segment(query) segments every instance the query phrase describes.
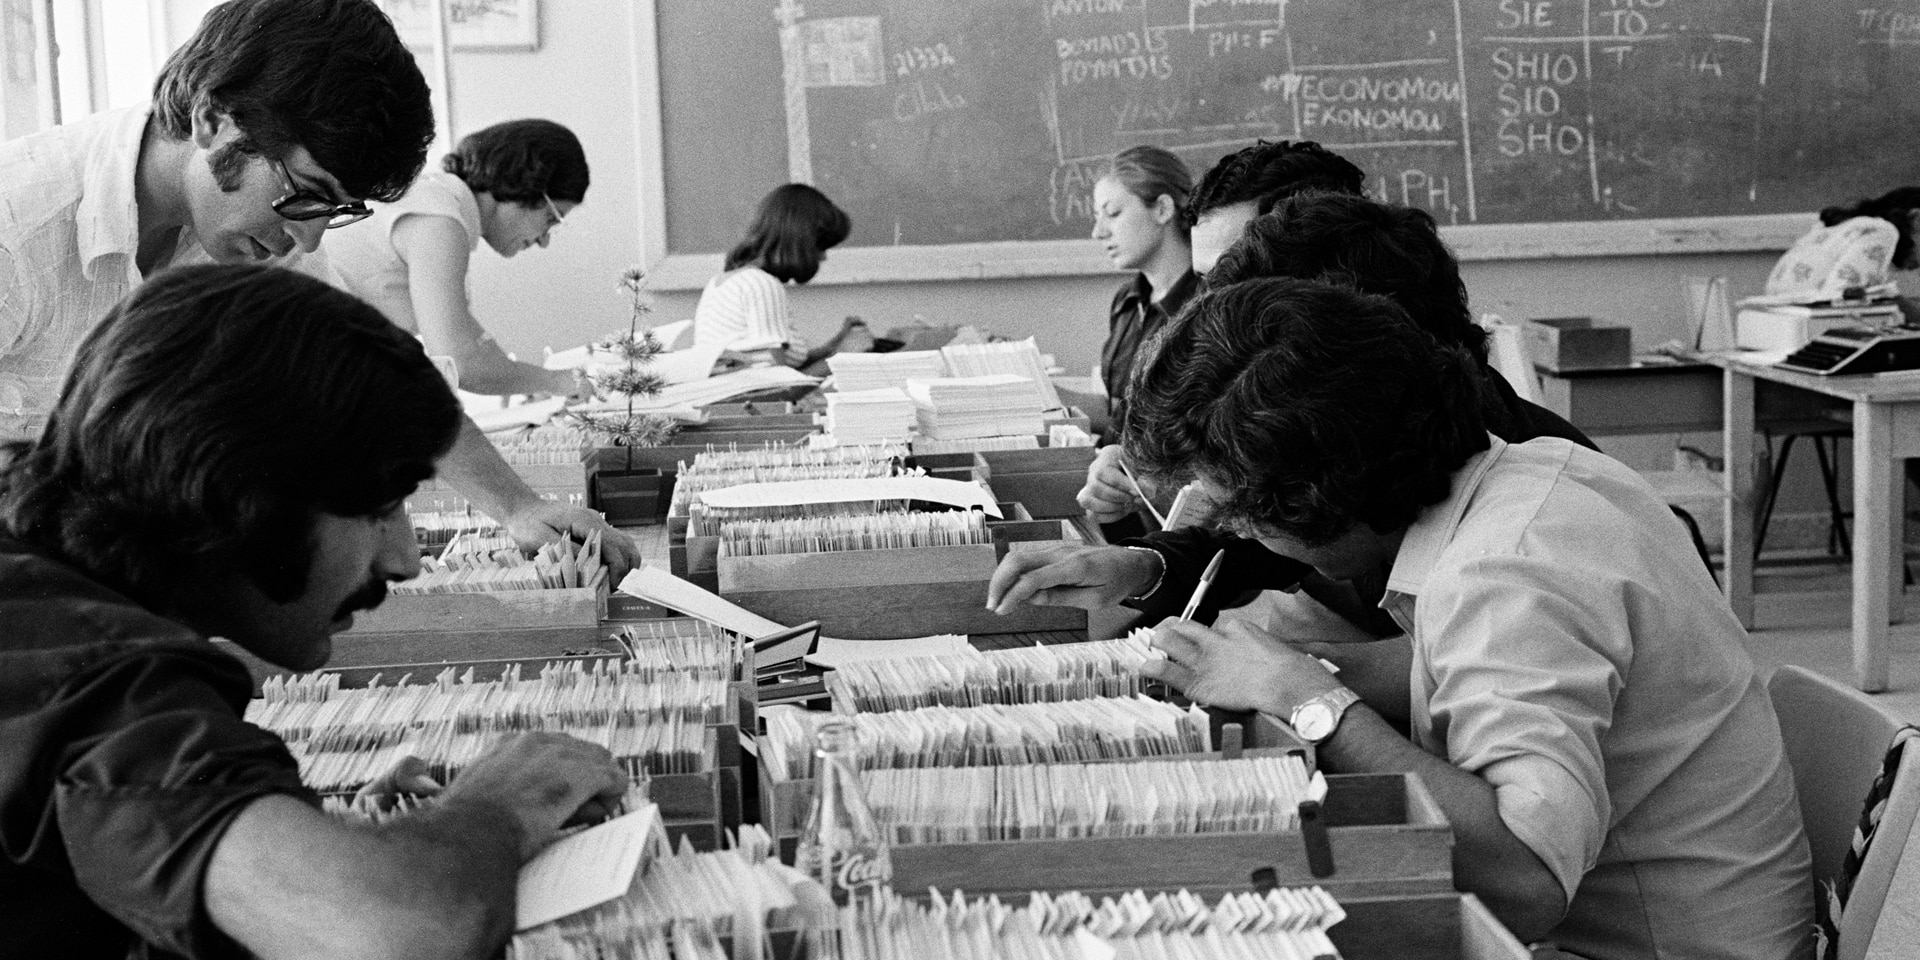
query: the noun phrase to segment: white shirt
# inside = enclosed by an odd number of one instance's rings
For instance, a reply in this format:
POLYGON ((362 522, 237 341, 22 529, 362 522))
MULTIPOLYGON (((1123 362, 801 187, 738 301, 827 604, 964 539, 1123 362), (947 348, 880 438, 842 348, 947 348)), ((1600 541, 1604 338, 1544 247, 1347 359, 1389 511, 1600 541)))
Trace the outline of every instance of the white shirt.
POLYGON ((471 189, 459 178, 439 170, 423 173, 400 200, 390 203, 369 203, 375 215, 362 222, 329 233, 325 245, 335 285, 371 303, 400 328, 417 335, 420 329, 413 309, 408 280, 408 266, 393 242, 393 230, 406 217, 416 215, 445 217, 459 224, 466 235, 469 252, 476 250, 482 238, 481 210, 471 189))
POLYGON ((741 351, 764 349, 794 342, 787 293, 783 282, 759 267, 747 266, 716 276, 705 288, 697 305, 694 320, 694 346, 717 345, 741 351))
MULTIPOLYGON (((76 348, 97 322, 142 279, 135 264, 138 247, 138 214, 135 199, 135 172, 149 108, 144 106, 111 111, 34 135, 0 143, 0 440, 36 437, 55 401, 76 348)), ((204 257, 190 230, 183 230, 170 264, 204 257)))
POLYGON ((1418 745, 1493 784, 1503 822, 1549 867, 1569 897, 1569 912, 1548 938, 1588 958, 1782 958, 1810 956, 1810 860, 1775 714, 1744 644, 1745 636, 1674 515, 1635 472, 1604 455, 1552 437, 1511 445, 1492 437, 1492 446, 1455 473, 1450 499, 1427 510, 1405 533, 1382 604, 1412 636, 1411 723, 1418 745))

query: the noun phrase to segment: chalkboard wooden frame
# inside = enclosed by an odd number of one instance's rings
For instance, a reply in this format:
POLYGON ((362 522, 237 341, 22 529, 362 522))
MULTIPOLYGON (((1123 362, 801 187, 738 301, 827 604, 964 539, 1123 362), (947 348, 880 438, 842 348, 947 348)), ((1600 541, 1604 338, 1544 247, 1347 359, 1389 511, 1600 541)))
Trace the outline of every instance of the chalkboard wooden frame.
MULTIPOLYGON (((1481 224, 1442 227, 1442 235, 1462 261, 1503 261, 1783 251, 1815 222, 1813 212, 1799 213, 1551 223, 1481 224)), ((1115 269, 1091 240, 1042 240, 922 246, 839 247, 812 282, 815 286, 1113 274, 1115 269)), ((633 0, 634 87, 641 254, 655 289, 666 291, 700 290, 722 268, 723 252, 671 253, 667 235, 665 145, 656 0, 633 0)))

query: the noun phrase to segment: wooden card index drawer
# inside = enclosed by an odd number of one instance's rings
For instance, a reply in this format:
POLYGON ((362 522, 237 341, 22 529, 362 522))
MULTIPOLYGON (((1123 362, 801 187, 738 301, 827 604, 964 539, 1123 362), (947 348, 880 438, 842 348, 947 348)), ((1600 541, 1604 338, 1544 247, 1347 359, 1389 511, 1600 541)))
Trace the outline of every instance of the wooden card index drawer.
POLYGON ((1310 868, 1301 831, 1260 833, 1060 839, 892 846, 895 890, 917 893, 932 887, 1011 895, 1034 890, 1081 890, 1093 896, 1118 895, 1133 889, 1218 893, 1249 888, 1255 870, 1271 869, 1279 886, 1320 885, 1340 899, 1453 892, 1450 826, 1418 778, 1402 775, 1329 775, 1329 795, 1323 806, 1335 872, 1316 877, 1310 868))
POLYGON ((378 633, 455 632, 493 631, 526 628, 597 627, 605 615, 607 590, 605 586, 589 587, 389 596, 377 609, 356 612, 354 624, 343 636, 378 633))
POLYGON ((746 557, 724 557, 716 559, 719 593, 728 600, 778 623, 820 620, 822 634, 845 639, 887 639, 944 634, 976 634, 1085 629, 1085 611, 1076 608, 1024 606, 1003 616, 985 609, 987 586, 1001 553, 992 543, 971 545, 746 557))
POLYGON ((1338 898, 1347 913, 1347 918, 1327 931, 1345 960, 1528 960, 1532 954, 1473 894, 1449 893, 1432 895, 1369 899, 1338 898))

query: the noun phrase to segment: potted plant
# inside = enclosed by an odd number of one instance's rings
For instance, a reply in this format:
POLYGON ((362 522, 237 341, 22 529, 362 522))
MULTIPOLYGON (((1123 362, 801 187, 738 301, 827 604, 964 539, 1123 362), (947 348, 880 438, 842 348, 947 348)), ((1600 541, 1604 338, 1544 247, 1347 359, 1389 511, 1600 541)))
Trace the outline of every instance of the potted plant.
POLYGON ((659 522, 671 490, 671 477, 654 468, 636 468, 633 463, 633 450, 661 445, 673 435, 678 425, 669 418, 633 410, 636 397, 656 397, 665 385, 664 377, 645 368, 665 349, 658 339, 641 322, 651 312, 646 273, 637 266, 622 273, 619 287, 628 295, 631 306, 629 328, 589 345, 589 370, 596 356, 604 354, 618 360, 620 365, 589 375, 600 394, 625 396, 625 408, 569 410, 567 415, 594 439, 595 447, 586 464, 590 504, 616 525, 645 525, 659 522))

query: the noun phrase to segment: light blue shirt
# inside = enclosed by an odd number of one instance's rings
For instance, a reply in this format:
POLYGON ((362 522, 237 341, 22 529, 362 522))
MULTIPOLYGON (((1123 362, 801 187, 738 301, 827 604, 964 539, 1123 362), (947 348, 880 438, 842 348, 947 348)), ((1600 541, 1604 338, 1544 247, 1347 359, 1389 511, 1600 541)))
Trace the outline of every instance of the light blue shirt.
POLYGON ((1569 912, 1548 938, 1589 958, 1796 958, 1809 956, 1812 895, 1809 854, 1775 715, 1737 623, 1676 517, 1636 473, 1604 455, 1552 437, 1511 445, 1492 437, 1492 446, 1455 474, 1452 494, 1407 529, 1382 604, 1412 637, 1411 722, 1418 745, 1494 785, 1503 821, 1551 870, 1569 896, 1569 912))

